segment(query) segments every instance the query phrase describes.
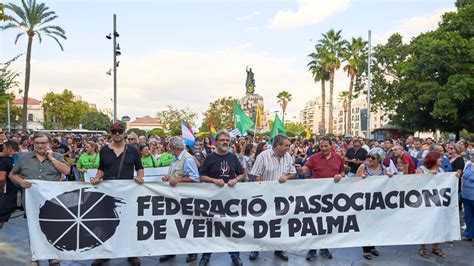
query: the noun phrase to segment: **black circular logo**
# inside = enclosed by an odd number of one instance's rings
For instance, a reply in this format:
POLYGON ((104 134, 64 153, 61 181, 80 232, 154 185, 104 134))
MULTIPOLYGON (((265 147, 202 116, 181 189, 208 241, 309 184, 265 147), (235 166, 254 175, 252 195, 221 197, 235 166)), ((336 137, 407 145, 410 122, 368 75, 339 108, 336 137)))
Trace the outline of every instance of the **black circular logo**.
POLYGON ((41 230, 52 245, 59 250, 64 251, 86 251, 96 247, 107 241, 115 232, 120 220, 116 209, 119 205, 124 203, 121 199, 110 196, 100 192, 92 191, 92 188, 84 188, 63 193, 47 201, 40 207, 39 220, 41 230))

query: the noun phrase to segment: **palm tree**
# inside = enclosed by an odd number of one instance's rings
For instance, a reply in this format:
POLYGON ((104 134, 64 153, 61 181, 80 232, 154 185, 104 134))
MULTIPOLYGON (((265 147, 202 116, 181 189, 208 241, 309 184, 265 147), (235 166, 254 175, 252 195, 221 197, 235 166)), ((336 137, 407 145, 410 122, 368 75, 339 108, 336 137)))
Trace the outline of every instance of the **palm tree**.
POLYGON ((352 133, 351 130, 351 120, 352 118, 351 107, 353 96, 353 91, 354 81, 358 74, 364 61, 367 56, 367 42, 360 37, 356 38, 352 38, 351 43, 347 42, 345 46, 345 53, 344 57, 347 63, 342 69, 347 72, 347 74, 350 78, 350 82, 349 87, 347 103, 348 111, 346 120, 348 125, 348 133, 352 133))
POLYGON ((344 115, 343 114, 345 124, 343 124, 344 128, 344 134, 350 133, 350 129, 348 132, 348 128, 351 128, 351 122, 347 120, 346 115, 348 107, 349 95, 350 94, 349 91, 341 91, 339 94, 339 101, 341 104, 342 102, 344 115))
POLYGON ((342 39, 341 34, 341 30, 337 31, 337 32, 332 29, 325 34, 322 34, 324 38, 320 40, 317 46, 325 50, 324 56, 320 58, 321 61, 324 67, 329 73, 330 88, 329 105, 329 124, 328 133, 332 133, 333 123, 333 105, 334 83, 334 79, 335 71, 340 68, 341 62, 342 57, 343 59, 344 46, 346 41, 342 39))
POLYGON ((26 34, 28 40, 26 58, 25 83, 23 100, 22 121, 22 130, 26 131, 27 119, 27 103, 29 91, 31 64, 31 57, 33 38, 36 34, 40 43, 42 42, 42 35, 48 36, 55 40, 63 52, 63 47, 58 38, 66 39, 65 32, 61 27, 47 24, 57 18, 55 12, 50 10, 44 3, 37 4, 35 0, 22 0, 22 4, 21 7, 11 3, 4 6, 7 9, 13 12, 16 17, 11 17, 11 20, 5 25, 0 27, 3 30, 14 28, 21 31, 15 38, 15 45, 21 36, 26 34))
POLYGON ((323 48, 315 46, 316 51, 308 55, 312 60, 308 64, 309 70, 311 73, 315 82, 321 81, 321 101, 322 115, 321 122, 319 126, 319 135, 325 135, 326 131, 325 110, 326 105, 325 103, 326 99, 325 82, 329 80, 329 72, 325 68, 320 59, 323 58, 325 52, 323 48))
POLYGON ((283 115, 282 116, 282 122, 283 126, 285 122, 285 112, 288 104, 292 99, 292 94, 286 91, 281 91, 277 96, 278 102, 282 108, 283 115))

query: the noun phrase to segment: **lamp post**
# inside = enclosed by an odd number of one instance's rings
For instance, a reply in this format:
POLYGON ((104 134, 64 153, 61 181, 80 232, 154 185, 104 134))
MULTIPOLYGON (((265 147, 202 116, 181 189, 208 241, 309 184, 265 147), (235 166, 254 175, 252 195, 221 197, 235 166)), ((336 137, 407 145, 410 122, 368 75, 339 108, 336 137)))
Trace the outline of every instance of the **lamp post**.
POLYGON ((121 56, 120 48, 119 43, 118 45, 116 38, 120 37, 116 29, 116 14, 114 14, 113 17, 113 32, 106 36, 107 39, 112 39, 113 41, 113 70, 111 69, 105 74, 111 75, 111 72, 113 72, 113 122, 115 123, 117 120, 117 67, 119 66, 119 62, 117 60, 117 56, 121 56))
POLYGON ((7 93, 7 114, 8 112, 7 119, 7 132, 10 133, 11 129, 11 119, 10 102, 10 96, 8 92, 7 93))

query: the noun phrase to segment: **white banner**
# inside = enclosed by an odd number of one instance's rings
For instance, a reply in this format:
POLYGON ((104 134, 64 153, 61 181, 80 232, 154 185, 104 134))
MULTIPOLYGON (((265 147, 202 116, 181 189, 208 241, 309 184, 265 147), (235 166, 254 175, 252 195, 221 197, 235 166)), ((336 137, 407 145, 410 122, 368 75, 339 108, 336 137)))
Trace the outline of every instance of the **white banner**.
POLYGON ((179 184, 174 188, 165 183, 147 183, 140 185, 130 180, 106 181, 96 186, 87 183, 34 181, 32 187, 26 192, 26 203, 33 259, 56 259, 72 260, 177 254, 212 252, 310 249, 434 243, 460 239, 457 180, 453 173, 432 175, 410 175, 389 177, 345 178, 335 185, 332 179, 294 180, 281 184, 277 182, 240 183, 233 187, 219 187, 213 184, 179 184))

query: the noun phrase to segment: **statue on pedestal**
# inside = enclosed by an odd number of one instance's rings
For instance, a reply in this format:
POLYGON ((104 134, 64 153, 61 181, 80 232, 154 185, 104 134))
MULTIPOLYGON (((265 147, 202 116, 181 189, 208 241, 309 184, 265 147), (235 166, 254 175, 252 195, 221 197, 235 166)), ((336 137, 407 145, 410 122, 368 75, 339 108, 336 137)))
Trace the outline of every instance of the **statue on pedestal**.
POLYGON ((246 67, 246 72, 247 74, 245 86, 246 88, 246 94, 253 94, 255 91, 255 84, 254 73, 252 72, 252 68, 248 69, 248 67, 246 67))

